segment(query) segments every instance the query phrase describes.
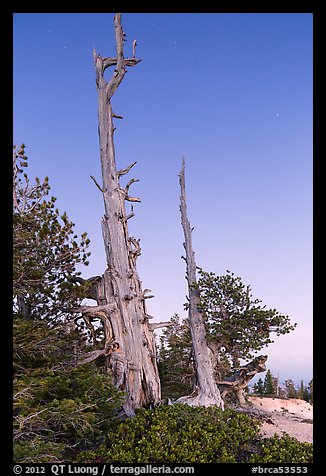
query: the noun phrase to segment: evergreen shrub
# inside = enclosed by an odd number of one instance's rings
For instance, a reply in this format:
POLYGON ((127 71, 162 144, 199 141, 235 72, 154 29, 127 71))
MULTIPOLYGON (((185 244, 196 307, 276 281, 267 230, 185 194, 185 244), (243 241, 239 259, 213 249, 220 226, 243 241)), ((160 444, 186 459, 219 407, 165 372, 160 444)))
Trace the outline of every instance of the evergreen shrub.
POLYGON ((171 406, 160 406, 153 410, 141 409, 137 411, 136 417, 119 424, 114 432, 109 434, 107 444, 102 444, 97 451, 87 451, 77 454, 77 462, 89 463, 96 462, 129 463, 221 463, 274 462, 310 462, 312 458, 312 445, 299 443, 296 439, 279 438, 262 439, 259 433, 260 421, 246 414, 229 409, 222 411, 216 407, 192 407, 181 404, 175 404, 171 406))

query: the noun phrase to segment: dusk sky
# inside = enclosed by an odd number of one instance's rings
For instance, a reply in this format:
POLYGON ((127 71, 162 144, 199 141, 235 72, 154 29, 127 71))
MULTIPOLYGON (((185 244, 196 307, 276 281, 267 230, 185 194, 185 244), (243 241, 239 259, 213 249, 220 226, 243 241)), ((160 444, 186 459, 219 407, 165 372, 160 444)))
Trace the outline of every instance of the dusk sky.
MULTIPOLYGON (((175 313, 186 316, 183 306, 187 292, 182 231, 179 208, 179 174, 183 155, 186 160, 186 178, 188 217, 193 228, 193 243, 198 266, 222 276, 228 269, 252 287, 252 294, 269 308, 275 308, 298 324, 296 330, 285 336, 275 337, 275 342, 259 353, 268 353, 267 367, 282 380, 290 378, 307 382, 312 378, 312 144, 312 85, 313 75, 312 14, 304 13, 206 13, 127 13, 122 15, 123 28, 127 36, 124 56, 132 56, 132 40, 137 39, 137 56, 142 62, 129 70, 112 101, 113 111, 124 118, 116 123, 115 139, 117 168, 123 168, 137 160, 128 178, 141 179, 129 191, 143 201, 134 205, 135 217, 128 221, 130 235, 141 239, 142 254, 136 263, 144 287, 152 290, 155 298, 147 301, 148 312, 158 321, 167 320, 175 313)), ((101 194, 89 176, 101 179, 97 123, 97 97, 92 53, 93 47, 103 56, 115 56, 113 13, 25 13, 14 14, 14 144, 26 143, 30 178, 49 176, 52 195, 58 197, 57 205, 76 225, 76 232, 87 231, 91 242, 90 266, 81 268, 84 277, 102 274, 106 267, 100 220, 104 212, 101 194)), ((105 74, 108 79, 113 72, 110 68, 105 74)))

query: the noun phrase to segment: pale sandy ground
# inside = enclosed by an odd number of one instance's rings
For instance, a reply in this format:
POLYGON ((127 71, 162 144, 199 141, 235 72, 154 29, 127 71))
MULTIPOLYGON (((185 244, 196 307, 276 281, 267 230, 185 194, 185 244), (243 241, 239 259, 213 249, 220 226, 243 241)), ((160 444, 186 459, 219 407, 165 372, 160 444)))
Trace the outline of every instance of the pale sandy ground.
POLYGON ((262 427, 262 434, 267 437, 272 437, 275 433, 282 436, 284 432, 302 442, 313 442, 313 406, 307 402, 299 399, 285 399, 261 397, 251 397, 247 398, 253 405, 263 412, 264 415, 262 427))

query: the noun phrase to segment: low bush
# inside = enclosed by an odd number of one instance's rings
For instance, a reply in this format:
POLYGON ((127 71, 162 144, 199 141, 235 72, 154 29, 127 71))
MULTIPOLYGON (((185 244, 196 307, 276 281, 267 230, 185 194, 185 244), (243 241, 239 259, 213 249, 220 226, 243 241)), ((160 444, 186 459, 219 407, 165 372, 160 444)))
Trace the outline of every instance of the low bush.
POLYGON ((283 437, 276 435, 270 438, 263 439, 259 447, 259 451, 250 458, 250 462, 255 463, 268 463, 272 462, 283 463, 313 463, 313 444, 301 442, 296 439, 285 434, 283 437))
POLYGON ((89 463, 95 462, 130 463, 209 463, 274 462, 310 462, 312 458, 312 445, 302 444, 295 439, 281 438, 262 439, 259 434, 260 424, 258 420, 247 415, 229 409, 223 412, 216 407, 199 407, 195 408, 180 404, 158 407, 154 410, 138 410, 136 417, 119 424, 114 432, 109 434, 107 444, 103 444, 95 451, 86 451, 78 454, 76 462, 89 463))

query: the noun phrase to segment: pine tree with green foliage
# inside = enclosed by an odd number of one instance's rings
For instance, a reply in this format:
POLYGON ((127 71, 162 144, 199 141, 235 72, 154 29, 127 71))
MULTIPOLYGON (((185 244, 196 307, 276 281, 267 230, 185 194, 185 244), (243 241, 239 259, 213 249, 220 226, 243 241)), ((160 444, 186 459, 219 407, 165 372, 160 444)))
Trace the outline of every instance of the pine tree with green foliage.
POLYGON ((14 461, 22 463, 35 462, 45 462, 72 461, 77 451, 92 448, 105 441, 107 432, 114 426, 114 418, 121 406, 123 394, 115 388, 107 375, 101 374, 93 364, 76 365, 76 354, 85 350, 85 343, 76 331, 67 331, 67 327, 59 324, 50 327, 46 321, 38 319, 27 319, 20 316, 14 316, 14 336, 13 340, 14 350, 14 433, 14 461))
POLYGON ((303 390, 303 394, 302 396, 303 400, 304 400, 308 402, 310 401, 310 397, 309 386, 307 385, 305 385, 303 390))
POLYGON ((276 393, 275 383, 274 379, 270 370, 268 370, 265 376, 263 387, 264 387, 263 392, 264 395, 275 395, 276 393))
POLYGON ((225 275, 219 276, 199 268, 199 277, 197 286, 200 292, 200 306, 205 316, 207 332, 210 342, 215 345, 215 352, 219 359, 227 359, 233 368, 239 367, 240 358, 246 360, 254 358, 254 353, 273 342, 271 338, 272 334, 279 336, 290 332, 295 329, 296 324, 292 325, 288 316, 280 314, 276 309, 266 309, 261 300, 253 298, 250 285, 245 285, 240 277, 236 277, 233 273, 227 270, 225 275))
POLYGON ((46 199, 50 187, 47 179, 41 183, 37 178, 33 185, 23 169, 27 167, 27 159, 24 145, 20 149, 14 148, 14 245, 13 330, 14 370, 13 392, 14 396, 13 450, 15 463, 30 463, 71 461, 77 451, 92 448, 106 439, 107 431, 115 425, 114 417, 121 406, 123 394, 114 387, 109 376, 100 373, 100 368, 92 364, 78 365, 79 357, 88 350, 86 335, 78 333, 74 324, 74 316, 69 311, 82 301, 86 287, 71 288, 70 283, 71 276, 78 276, 77 265, 81 263, 87 264, 89 241, 84 233, 79 244, 73 230, 74 224, 68 220, 66 213, 62 214, 54 208, 55 198, 46 199))
POLYGON ((261 395, 265 394, 264 393, 264 384, 262 378, 258 378, 260 379, 254 384, 253 389, 254 394, 261 395))
MULTIPOLYGON (((240 359, 248 360, 254 357, 254 353, 272 342, 271 336, 274 332, 277 336, 285 334, 295 329, 296 324, 292 325, 288 317, 280 314, 276 309, 267 309, 262 305, 260 300, 252 297, 250 285, 245 286, 240 278, 227 270, 226 275, 220 276, 206 272, 199 268, 199 278, 196 285, 200 292, 200 306, 204 313, 207 343, 214 355, 215 363, 215 376, 218 381, 225 380, 239 364, 240 359)), ((187 320, 181 320, 178 316, 178 322, 172 320, 173 325, 163 331, 160 344, 161 348, 159 362, 162 381, 162 392, 166 396, 180 395, 179 390, 184 383, 190 384, 190 379, 193 374, 190 332, 187 320), (171 384, 173 388, 172 394, 167 393, 172 389, 171 384)), ((185 304, 186 309, 189 304, 185 304)))
POLYGON ((175 399, 186 394, 191 393, 192 389, 194 374, 190 329, 187 321, 182 321, 179 316, 176 314, 170 318, 171 325, 163 330, 158 347, 158 366, 162 389, 162 399, 167 397, 175 399))
POLYGON ((13 158, 13 285, 14 311, 27 318, 58 319, 63 319, 80 303, 86 292, 85 286, 74 286, 71 281, 71 277, 80 275, 76 268, 80 264, 87 265, 90 253, 87 249, 90 241, 87 237, 87 233, 83 233, 80 238, 74 232, 74 224, 69 220, 66 212, 62 213, 55 207, 56 197, 48 197, 50 189, 49 181, 47 177, 41 182, 37 177, 33 184, 26 171, 28 164, 28 158, 25 152, 25 144, 19 148, 14 145, 13 158))
POLYGON ((303 380, 301 380, 300 383, 300 385, 297 392, 297 398, 304 400, 308 402, 309 402, 310 398, 309 391, 309 387, 306 385, 305 384, 303 380))
POLYGON ((309 400, 312 405, 313 403, 313 380, 312 378, 309 382, 308 386, 309 390, 309 400))

